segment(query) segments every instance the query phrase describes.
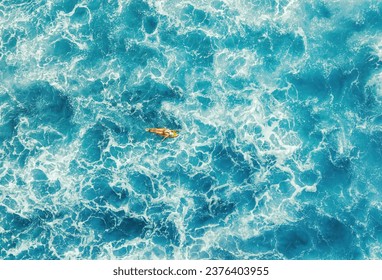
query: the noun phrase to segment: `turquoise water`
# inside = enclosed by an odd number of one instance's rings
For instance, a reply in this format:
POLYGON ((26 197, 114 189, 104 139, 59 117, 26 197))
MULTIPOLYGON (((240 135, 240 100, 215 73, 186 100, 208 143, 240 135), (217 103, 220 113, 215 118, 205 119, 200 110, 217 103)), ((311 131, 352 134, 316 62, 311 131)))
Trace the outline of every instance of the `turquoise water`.
POLYGON ((382 2, 377 0, 346 1, 302 0, 215 1, 151 0, 1 0, 0 5, 0 259, 382 259, 382 2), (161 142, 161 138, 144 130, 149 127, 165 127, 181 130, 179 137, 161 142))

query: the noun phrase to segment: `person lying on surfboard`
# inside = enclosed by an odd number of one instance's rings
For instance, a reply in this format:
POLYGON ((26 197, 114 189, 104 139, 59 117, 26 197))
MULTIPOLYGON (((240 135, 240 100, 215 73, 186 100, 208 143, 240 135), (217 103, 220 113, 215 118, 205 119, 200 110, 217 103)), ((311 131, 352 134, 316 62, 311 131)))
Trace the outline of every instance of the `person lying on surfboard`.
POLYGON ((163 137, 165 138, 162 141, 168 138, 174 138, 178 137, 178 131, 176 130, 172 130, 165 128, 147 128, 146 131, 153 133, 154 133, 163 137))

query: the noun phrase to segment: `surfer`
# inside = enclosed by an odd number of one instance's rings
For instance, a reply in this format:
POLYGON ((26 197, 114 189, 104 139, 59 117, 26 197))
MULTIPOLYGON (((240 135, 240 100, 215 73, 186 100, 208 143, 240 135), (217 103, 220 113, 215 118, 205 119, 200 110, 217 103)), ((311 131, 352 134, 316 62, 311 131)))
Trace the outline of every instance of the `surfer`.
POLYGON ((147 128, 146 131, 153 133, 154 133, 163 137, 165 138, 162 141, 168 138, 174 138, 178 137, 178 131, 176 130, 172 130, 165 128, 147 128))

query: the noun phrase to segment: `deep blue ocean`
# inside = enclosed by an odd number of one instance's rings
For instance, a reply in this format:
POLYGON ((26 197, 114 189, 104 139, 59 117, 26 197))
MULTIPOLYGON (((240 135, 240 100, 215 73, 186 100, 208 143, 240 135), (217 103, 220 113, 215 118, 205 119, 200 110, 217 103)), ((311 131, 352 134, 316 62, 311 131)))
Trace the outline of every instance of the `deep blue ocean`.
POLYGON ((0 259, 382 259, 382 1, 376 0, 197 0, 0 0, 0 259), (180 137, 163 141, 161 137, 144 131, 151 127, 165 127, 180 130, 180 137))

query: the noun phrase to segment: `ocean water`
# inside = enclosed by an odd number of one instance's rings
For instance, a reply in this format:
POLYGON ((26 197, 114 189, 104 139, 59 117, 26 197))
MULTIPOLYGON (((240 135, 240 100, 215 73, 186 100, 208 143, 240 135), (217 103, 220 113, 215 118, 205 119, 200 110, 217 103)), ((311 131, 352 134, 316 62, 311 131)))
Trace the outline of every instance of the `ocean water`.
POLYGON ((382 259, 382 1, 376 0, 114 0, 0 0, 0 259, 382 259), (166 127, 180 130, 180 137, 161 142, 160 137, 145 131, 149 127, 166 127))

